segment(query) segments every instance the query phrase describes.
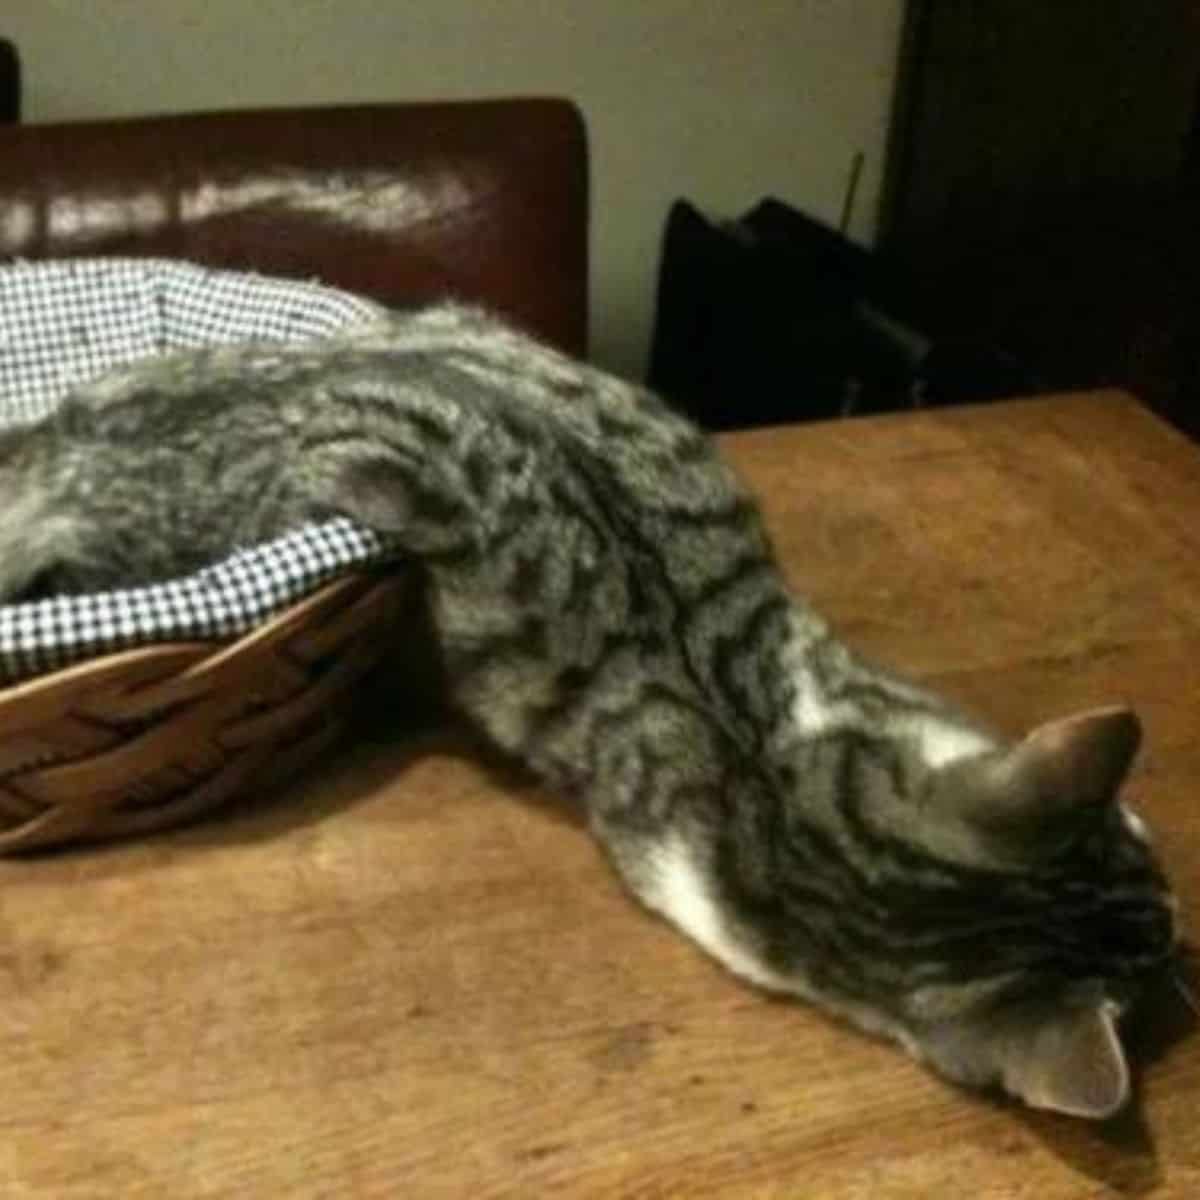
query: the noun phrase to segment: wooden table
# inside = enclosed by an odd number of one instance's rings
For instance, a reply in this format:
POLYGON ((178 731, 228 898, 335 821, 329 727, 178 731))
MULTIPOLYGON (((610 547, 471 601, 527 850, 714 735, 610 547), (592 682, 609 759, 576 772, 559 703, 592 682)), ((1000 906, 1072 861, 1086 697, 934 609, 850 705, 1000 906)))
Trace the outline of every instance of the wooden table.
MULTIPOLYGON (((590 839, 521 780, 482 762, 457 735, 374 734, 277 800, 147 842, 0 864, 0 962, 5 988, 0 1056, 0 1195, 7 1197, 745 1197, 1200 1197, 1200 1044, 1179 1001, 1156 999, 1133 1034, 1144 1068, 1138 1109, 1103 1127, 1024 1111, 945 1086, 902 1056, 801 1006, 770 1000, 743 986, 626 899, 590 839)), ((1136 704, 1149 737, 1131 789, 1153 824, 1194 926, 1200 888, 1200 453, 1121 395, 1099 394, 729 436, 724 445, 761 494, 790 575, 861 648, 943 686, 1007 728, 1114 699, 1136 704)))

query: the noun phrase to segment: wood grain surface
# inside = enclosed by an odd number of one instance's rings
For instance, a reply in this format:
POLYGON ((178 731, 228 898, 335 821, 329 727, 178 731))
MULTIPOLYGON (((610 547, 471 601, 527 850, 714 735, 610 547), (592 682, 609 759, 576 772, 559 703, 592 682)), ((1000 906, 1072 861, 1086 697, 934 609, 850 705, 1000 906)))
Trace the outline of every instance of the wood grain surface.
MULTIPOLYGON (((901 1055, 802 1006, 770 999, 737 982, 628 900, 578 823, 455 731, 394 729, 385 693, 358 743, 280 796, 156 839, 0 863, 0 1197, 84 1197, 907 1197, 1038 1198, 1200 1196, 1200 1037, 1181 999, 1156 995, 1127 1035, 1141 1066, 1136 1107, 1103 1126, 1034 1113, 942 1084, 901 1055)), ((1200 889, 1200 453, 1120 394, 1096 394, 728 436, 723 444, 761 496, 789 575, 860 648, 943 687, 1006 729, 1081 707, 1126 699, 1142 712, 1149 736, 1129 791, 1154 827, 1193 928, 1200 889)))

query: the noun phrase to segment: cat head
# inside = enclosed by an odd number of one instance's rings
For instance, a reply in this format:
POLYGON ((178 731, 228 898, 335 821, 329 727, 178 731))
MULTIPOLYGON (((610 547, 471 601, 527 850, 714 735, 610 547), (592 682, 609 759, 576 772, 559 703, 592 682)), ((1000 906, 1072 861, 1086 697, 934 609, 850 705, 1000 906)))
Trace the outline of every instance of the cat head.
POLYGON ((903 1022, 918 1052, 940 1071, 965 1083, 999 1086, 1033 1106, 1098 1119, 1122 1108, 1130 1093, 1129 1073, 1116 1024, 1148 976, 1169 962, 1175 943, 1174 904, 1140 822, 1117 798, 1140 741, 1140 725, 1133 712, 1109 708, 1046 724, 1018 742, 942 767, 928 780, 910 842, 930 848, 944 875, 930 895, 911 894, 907 917, 940 945, 946 968, 932 984, 912 987, 905 996, 903 1022))

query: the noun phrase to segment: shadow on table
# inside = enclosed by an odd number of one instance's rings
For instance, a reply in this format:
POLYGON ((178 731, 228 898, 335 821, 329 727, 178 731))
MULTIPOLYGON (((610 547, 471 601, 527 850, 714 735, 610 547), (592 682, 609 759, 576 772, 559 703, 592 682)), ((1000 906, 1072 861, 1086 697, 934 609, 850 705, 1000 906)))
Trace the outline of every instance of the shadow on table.
MULTIPOLYGON (((193 820, 170 829, 109 841, 87 841, 9 856, 12 864, 69 866, 73 875, 88 879, 151 870, 182 853, 285 838, 297 830, 338 818, 382 793, 396 789, 411 768, 431 756, 471 763, 496 788, 558 820, 583 826, 576 808, 546 793, 526 770, 504 755, 422 689, 413 703, 392 680, 367 682, 351 729, 334 745, 294 775, 257 792, 252 785, 241 796, 193 820)), ((8 885, 20 883, 20 872, 6 879, 8 885)))

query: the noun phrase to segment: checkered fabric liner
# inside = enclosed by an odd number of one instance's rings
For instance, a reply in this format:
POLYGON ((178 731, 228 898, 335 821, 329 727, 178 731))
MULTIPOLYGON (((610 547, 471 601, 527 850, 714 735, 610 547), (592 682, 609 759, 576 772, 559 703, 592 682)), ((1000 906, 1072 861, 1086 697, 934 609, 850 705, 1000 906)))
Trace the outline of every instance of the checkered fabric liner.
MULTIPOLYGON (((384 310, 366 299, 310 283, 212 269, 172 260, 112 258, 20 263, 0 267, 0 428, 24 425, 51 413, 68 390, 122 363, 182 347, 253 339, 292 342, 326 335, 346 325, 376 319, 384 310)), ((244 550, 191 576, 135 590, 60 597, 0 608, 0 682, 9 683, 108 653, 161 642, 228 639, 244 634, 339 574, 387 558, 387 548, 378 537, 346 520, 333 520, 244 550)))

